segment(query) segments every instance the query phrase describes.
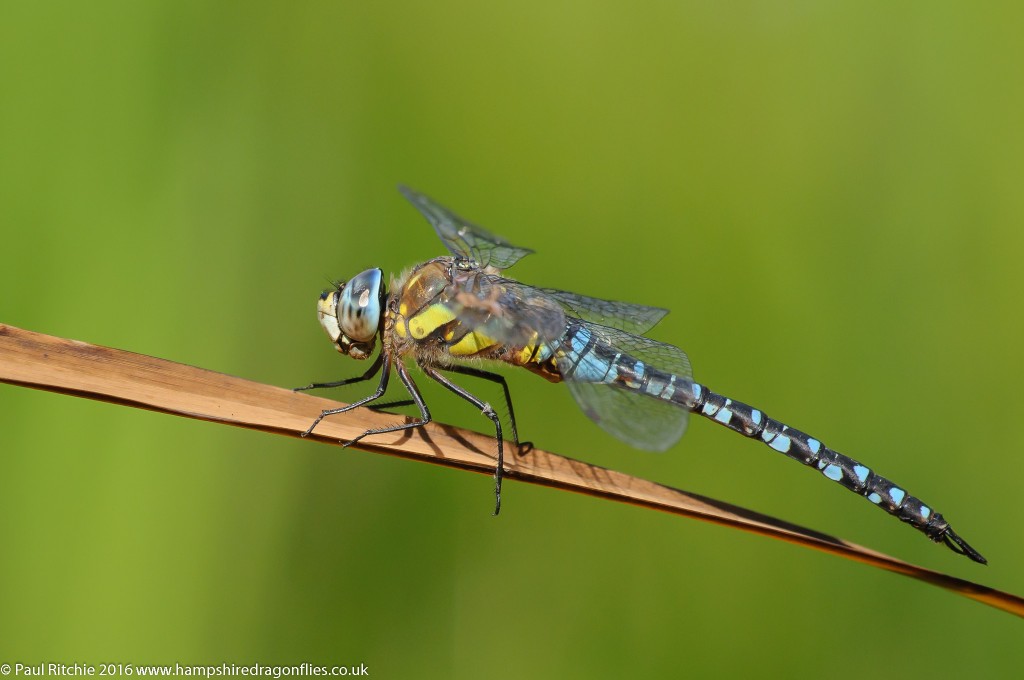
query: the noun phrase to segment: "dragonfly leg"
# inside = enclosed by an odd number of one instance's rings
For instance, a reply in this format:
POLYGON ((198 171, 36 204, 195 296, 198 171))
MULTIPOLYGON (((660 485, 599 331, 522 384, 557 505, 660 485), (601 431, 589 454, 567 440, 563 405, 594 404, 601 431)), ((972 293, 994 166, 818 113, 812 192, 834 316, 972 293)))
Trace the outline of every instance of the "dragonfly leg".
POLYGON ((369 368, 363 375, 356 377, 344 379, 338 381, 321 383, 314 383, 301 387, 293 388, 293 391, 304 391, 313 389, 328 388, 333 388, 370 380, 379 372, 383 364, 383 351, 377 357, 369 368))
MULTIPOLYGON (((464 389, 455 384, 435 369, 427 366, 421 366, 425 374, 481 410, 482 414, 488 417, 493 423, 496 429, 497 449, 497 462, 495 472, 495 497, 496 501, 494 515, 498 515, 500 511, 501 497, 501 489, 503 474, 503 440, 500 419, 492 407, 464 389)), ((478 374, 487 372, 480 371, 479 373, 465 373, 469 375, 484 376, 478 374)), ((506 386, 506 398, 508 394, 506 386)))
POLYGON ((367 430, 350 441, 343 444, 343 448, 347 448, 368 436, 417 428, 431 422, 432 417, 419 391, 408 372, 408 370, 400 360, 395 367, 403 384, 409 392, 420 411, 421 419, 410 423, 367 430))
POLYGON ((505 378, 499 374, 467 366, 457 365, 445 366, 442 370, 458 373, 491 381, 500 385, 503 391, 506 405, 508 411, 513 441, 517 449, 522 448, 518 437, 516 421, 510 392, 505 378))
MULTIPOLYGON (((390 360, 383 352, 376 363, 378 371, 382 369, 381 379, 378 386, 374 393, 369 396, 343 407, 321 411, 321 413, 301 436, 304 437, 308 436, 314 429, 325 417, 345 412, 374 401, 380 398, 385 392, 387 388, 390 371, 390 360)), ((356 381, 365 380, 373 376, 368 370, 368 375, 353 380, 356 381)))

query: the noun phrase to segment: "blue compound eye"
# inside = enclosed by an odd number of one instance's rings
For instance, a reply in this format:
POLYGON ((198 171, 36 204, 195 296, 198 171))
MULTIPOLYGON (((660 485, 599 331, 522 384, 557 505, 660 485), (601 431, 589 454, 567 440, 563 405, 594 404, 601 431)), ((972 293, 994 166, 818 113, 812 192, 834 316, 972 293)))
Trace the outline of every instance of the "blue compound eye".
POLYGON ((373 340, 379 328, 382 313, 381 304, 383 288, 382 269, 374 268, 362 272, 348 282, 340 292, 337 307, 337 319, 342 333, 354 342, 368 342, 373 340))

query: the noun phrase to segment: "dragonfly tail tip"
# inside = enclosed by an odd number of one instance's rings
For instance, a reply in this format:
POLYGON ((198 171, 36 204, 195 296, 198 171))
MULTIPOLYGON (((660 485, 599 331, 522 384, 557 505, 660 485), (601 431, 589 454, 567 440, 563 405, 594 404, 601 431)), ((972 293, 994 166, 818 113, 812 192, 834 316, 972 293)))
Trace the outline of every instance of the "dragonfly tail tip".
POLYGON ((955 552, 964 555, 973 561, 978 563, 987 565, 987 559, 975 550, 948 526, 942 537, 946 545, 955 552))

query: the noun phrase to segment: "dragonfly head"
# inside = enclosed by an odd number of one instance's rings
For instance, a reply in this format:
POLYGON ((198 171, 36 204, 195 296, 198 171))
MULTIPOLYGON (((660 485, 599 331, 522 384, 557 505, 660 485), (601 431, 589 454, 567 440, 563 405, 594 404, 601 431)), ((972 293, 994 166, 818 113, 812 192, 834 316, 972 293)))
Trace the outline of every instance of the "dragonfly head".
POLYGON ((318 302, 318 320, 339 352, 357 359, 366 359, 373 351, 377 334, 381 328, 386 292, 381 268, 374 268, 362 272, 349 281, 340 283, 335 290, 322 292, 318 302))

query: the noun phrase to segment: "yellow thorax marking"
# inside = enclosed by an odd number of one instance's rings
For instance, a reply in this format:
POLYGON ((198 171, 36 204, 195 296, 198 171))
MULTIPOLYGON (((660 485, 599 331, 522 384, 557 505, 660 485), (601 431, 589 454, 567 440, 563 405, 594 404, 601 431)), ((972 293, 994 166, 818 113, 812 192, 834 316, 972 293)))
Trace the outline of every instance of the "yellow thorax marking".
POLYGON ((405 338, 407 335, 407 321, 403 315, 397 315, 394 319, 393 328, 395 333, 398 337, 405 338))
POLYGON ((538 334, 535 332, 521 350, 515 355, 516 359, 520 365, 524 365, 529 362, 536 348, 536 344, 538 340, 538 334))
POLYGON ((437 302, 408 320, 409 332, 414 339, 421 340, 442 326, 454 320, 457 316, 446 306, 437 302))
POLYGON ((449 353, 454 356, 468 356, 476 354, 496 344, 495 340, 479 332, 470 332, 455 344, 449 347, 449 353))

